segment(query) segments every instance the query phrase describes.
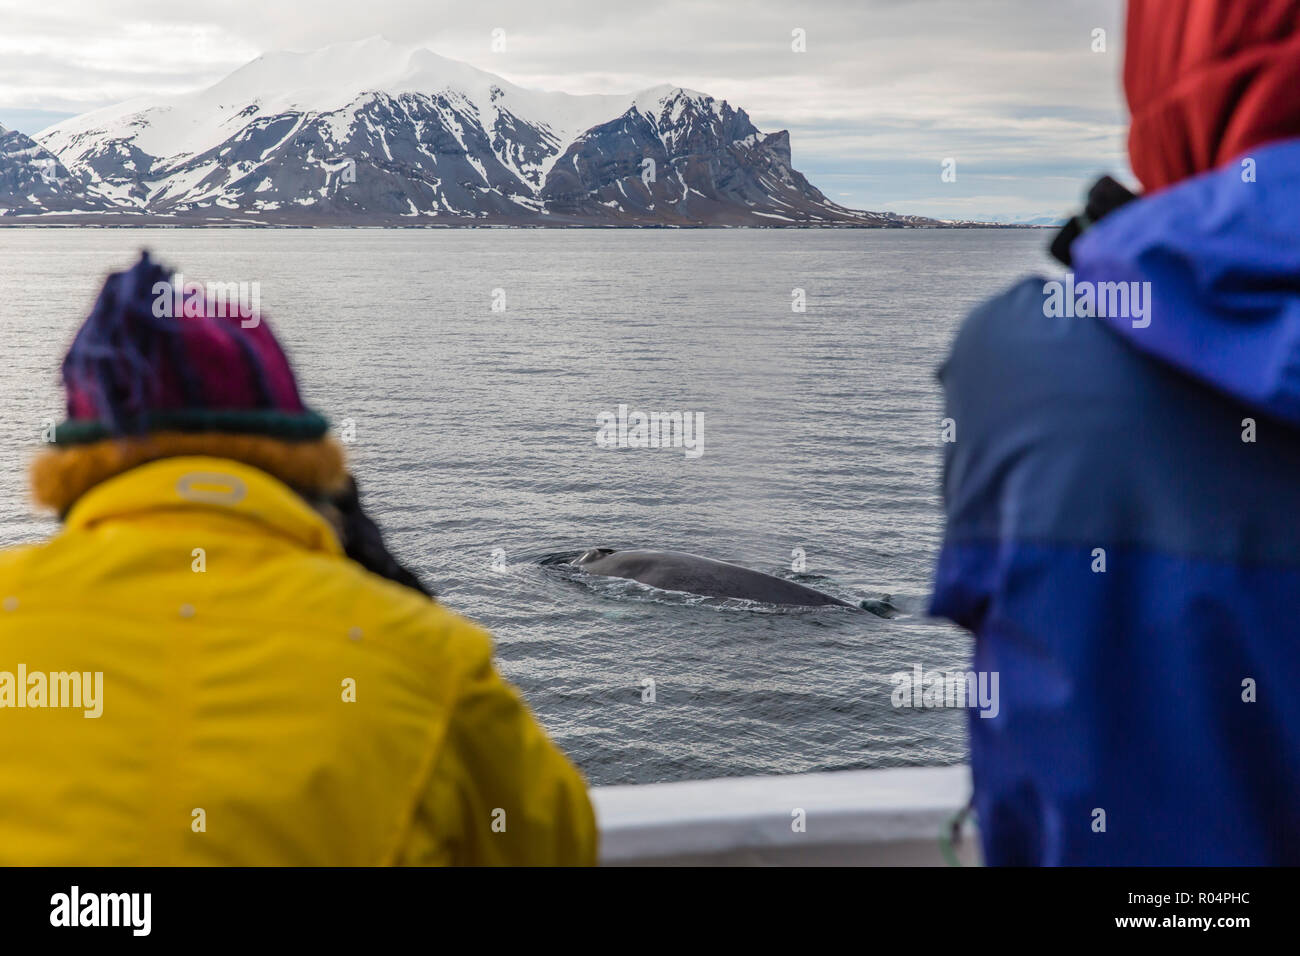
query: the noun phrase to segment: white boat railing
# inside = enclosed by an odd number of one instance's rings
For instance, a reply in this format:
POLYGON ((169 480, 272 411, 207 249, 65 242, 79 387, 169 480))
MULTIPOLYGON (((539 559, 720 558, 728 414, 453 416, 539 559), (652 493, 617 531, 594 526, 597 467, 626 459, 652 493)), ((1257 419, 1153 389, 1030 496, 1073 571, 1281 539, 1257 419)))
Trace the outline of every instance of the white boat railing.
POLYGON ((898 768, 596 787, 591 792, 601 833, 601 863, 610 865, 977 865, 978 857, 976 830, 968 816, 953 827, 971 797, 968 766, 931 768, 898 768))

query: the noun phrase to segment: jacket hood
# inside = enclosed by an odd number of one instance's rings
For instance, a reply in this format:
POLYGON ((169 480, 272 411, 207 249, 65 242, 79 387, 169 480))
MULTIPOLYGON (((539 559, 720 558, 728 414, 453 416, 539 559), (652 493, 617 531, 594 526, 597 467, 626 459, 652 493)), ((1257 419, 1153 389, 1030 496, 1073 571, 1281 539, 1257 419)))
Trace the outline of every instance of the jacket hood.
POLYGON ((1256 149, 1213 171, 1123 206, 1084 233, 1072 249, 1076 283, 1150 283, 1145 288, 1147 311, 1142 320, 1115 314, 1098 317, 1133 347, 1216 388, 1258 411, 1300 426, 1300 138, 1256 149))

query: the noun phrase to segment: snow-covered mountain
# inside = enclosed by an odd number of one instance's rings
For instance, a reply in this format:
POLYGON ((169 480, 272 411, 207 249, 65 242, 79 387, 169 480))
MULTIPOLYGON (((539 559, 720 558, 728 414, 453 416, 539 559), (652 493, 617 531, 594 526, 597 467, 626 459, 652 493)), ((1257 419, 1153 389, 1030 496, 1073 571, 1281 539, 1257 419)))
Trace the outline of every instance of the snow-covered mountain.
POLYGON ((0 216, 56 214, 103 211, 111 205, 96 197, 87 195, 85 183, 73 177, 57 158, 26 135, 0 127, 0 216))
POLYGON ((921 221, 886 213, 866 213, 848 209, 831 202, 792 167, 788 131, 764 135, 754 126, 745 112, 701 93, 665 85, 637 95, 625 113, 580 135, 565 151, 549 172, 540 195, 551 213, 579 216, 587 220, 617 224, 677 224, 778 225, 832 223, 887 225, 914 224, 921 221))
POLYGON ((260 57, 208 89, 174 97, 133 101, 61 122, 36 137, 91 201, 119 212, 197 222, 224 220, 277 223, 712 225, 850 224, 899 225, 930 221, 852 211, 831 203, 791 167, 787 133, 761 134, 744 112, 704 94, 665 85, 633 95, 575 95, 526 89, 466 64, 375 38, 307 53, 275 53, 260 57))

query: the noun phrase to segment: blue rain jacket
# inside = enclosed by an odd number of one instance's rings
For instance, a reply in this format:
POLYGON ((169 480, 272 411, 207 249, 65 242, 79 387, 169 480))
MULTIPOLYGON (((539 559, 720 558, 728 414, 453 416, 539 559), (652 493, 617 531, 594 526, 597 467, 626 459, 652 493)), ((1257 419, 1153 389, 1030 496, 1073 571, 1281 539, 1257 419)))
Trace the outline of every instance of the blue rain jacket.
POLYGON ((940 373, 955 439, 945 445, 944 490, 947 525, 931 609, 975 633, 975 670, 998 672, 1000 701, 994 718, 970 711, 970 743, 976 807, 987 862, 995 865, 1300 864, 1300 139, 1252 150, 1254 182, 1239 161, 1125 205, 1093 226, 1073 245, 1075 290, 1112 282, 1150 284, 1146 315, 1053 315, 1043 278, 1026 279, 968 316, 940 373))

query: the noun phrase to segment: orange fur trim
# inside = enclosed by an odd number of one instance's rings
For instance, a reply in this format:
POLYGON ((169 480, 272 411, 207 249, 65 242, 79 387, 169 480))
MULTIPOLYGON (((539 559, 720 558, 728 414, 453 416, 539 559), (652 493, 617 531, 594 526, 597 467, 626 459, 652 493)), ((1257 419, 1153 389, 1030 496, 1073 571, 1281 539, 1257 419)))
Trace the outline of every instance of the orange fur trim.
POLYGON ((33 460, 30 467, 31 490, 37 504, 64 514, 76 500, 97 484, 139 465, 164 458, 188 456, 207 456, 232 459, 265 471, 291 487, 307 493, 335 494, 346 488, 347 474, 343 449, 334 438, 297 442, 263 436, 226 433, 190 433, 161 431, 137 438, 113 439, 44 451, 33 460))

